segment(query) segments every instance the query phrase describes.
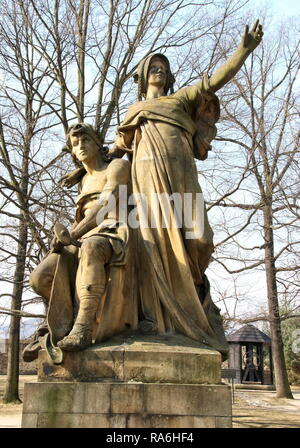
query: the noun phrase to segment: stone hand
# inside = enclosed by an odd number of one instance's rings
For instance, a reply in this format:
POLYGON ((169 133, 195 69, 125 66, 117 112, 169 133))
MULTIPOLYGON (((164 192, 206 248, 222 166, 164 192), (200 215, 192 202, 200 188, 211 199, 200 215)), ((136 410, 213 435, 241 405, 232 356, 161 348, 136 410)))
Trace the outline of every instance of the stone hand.
POLYGON ((57 253, 61 251, 64 246, 58 239, 56 235, 55 234, 52 240, 50 245, 51 251, 57 253))
POLYGON ((110 161, 114 159, 115 158, 122 158, 125 152, 123 148, 118 146, 119 145, 114 144, 109 150, 107 154, 108 161, 110 161))
POLYGON ((72 235, 71 237, 70 233, 66 227, 59 223, 56 223, 54 227, 54 233, 55 237, 59 243, 60 243, 64 246, 73 245, 79 247, 81 246, 81 243, 75 240, 72 236, 75 236, 75 232, 73 228, 72 235))
POLYGON ((72 228, 69 233, 70 237, 70 244, 72 244, 79 247, 81 246, 81 243, 77 241, 80 237, 78 232, 76 230, 76 226, 73 230, 72 228))
POLYGON ((247 24, 245 27, 244 35, 243 35, 241 44, 243 48, 247 49, 251 52, 258 46, 262 39, 263 34, 264 34, 262 30, 262 26, 259 22, 259 20, 257 20, 254 25, 251 31, 249 33, 249 27, 247 24))
POLYGON ((70 238, 76 240, 78 239, 76 231, 76 227, 72 229, 69 231, 70 238))

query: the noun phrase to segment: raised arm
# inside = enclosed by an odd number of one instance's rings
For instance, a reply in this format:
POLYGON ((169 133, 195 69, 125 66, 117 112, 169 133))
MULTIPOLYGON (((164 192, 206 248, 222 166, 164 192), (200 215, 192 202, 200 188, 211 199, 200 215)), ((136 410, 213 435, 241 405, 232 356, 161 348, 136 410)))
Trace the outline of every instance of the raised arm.
POLYGON ((249 33, 249 27, 247 24, 240 44, 234 54, 212 75, 209 81, 211 91, 215 92, 222 87, 233 78, 242 66, 246 59, 254 50, 258 46, 261 41, 263 35, 262 26, 259 22, 259 20, 257 20, 249 33))

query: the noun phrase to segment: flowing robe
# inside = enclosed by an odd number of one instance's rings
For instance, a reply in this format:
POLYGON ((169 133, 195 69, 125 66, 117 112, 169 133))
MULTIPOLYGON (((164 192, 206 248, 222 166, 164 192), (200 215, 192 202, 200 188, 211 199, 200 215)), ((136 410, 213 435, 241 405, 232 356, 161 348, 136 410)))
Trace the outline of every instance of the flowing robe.
POLYGON ((197 215, 196 204, 202 193, 199 183, 194 156, 194 137, 197 130, 196 119, 199 108, 205 110, 206 105, 215 100, 215 96, 204 90, 203 83, 194 86, 184 88, 172 95, 139 102, 129 108, 124 121, 118 129, 116 144, 132 154, 132 186, 136 201, 140 224, 137 241, 137 281, 143 317, 157 328, 158 332, 177 332, 219 351, 226 358, 228 348, 223 329, 219 310, 213 303, 210 296, 209 283, 204 273, 213 251, 213 233, 208 222, 205 206, 200 211, 202 219, 202 228, 200 233, 196 219, 187 225, 183 215, 182 226, 178 226, 178 211, 163 199, 162 193, 179 197, 183 204, 187 195, 194 219, 197 215), (187 231, 197 233, 197 238, 187 239, 187 231), (170 217, 170 226, 164 224, 163 217, 170 217))

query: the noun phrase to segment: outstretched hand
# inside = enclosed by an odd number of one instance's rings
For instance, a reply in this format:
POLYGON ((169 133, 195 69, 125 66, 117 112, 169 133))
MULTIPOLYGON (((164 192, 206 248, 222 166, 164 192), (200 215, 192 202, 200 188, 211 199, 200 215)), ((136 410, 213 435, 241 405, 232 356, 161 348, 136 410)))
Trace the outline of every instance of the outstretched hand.
POLYGON ((249 31, 249 27, 247 24, 245 27, 244 36, 243 34, 242 41, 242 46, 247 49, 251 52, 258 46, 262 39, 263 34, 264 34, 262 30, 262 26, 259 22, 259 20, 257 20, 254 25, 250 32, 249 31))

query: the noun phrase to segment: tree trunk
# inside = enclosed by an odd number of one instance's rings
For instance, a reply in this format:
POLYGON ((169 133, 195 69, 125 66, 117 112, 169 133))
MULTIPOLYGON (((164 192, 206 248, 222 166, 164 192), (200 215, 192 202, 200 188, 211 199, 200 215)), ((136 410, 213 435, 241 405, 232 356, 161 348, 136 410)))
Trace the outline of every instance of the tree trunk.
MULTIPOLYGON (((23 159, 22 161, 20 190, 17 194, 20 206, 20 213, 21 217, 19 225, 16 264, 14 275, 14 283, 12 300, 11 304, 11 308, 18 311, 21 310, 25 271, 28 239, 28 201, 27 197, 28 193, 29 169, 29 159, 30 143, 33 135, 31 127, 32 109, 32 101, 28 99, 26 105, 26 115, 28 126, 27 131, 24 135, 23 159)), ((6 389, 3 399, 4 402, 20 402, 19 393, 19 371, 20 329, 20 317, 12 314, 10 323, 9 346, 6 389)))
POLYGON ((270 203, 264 208, 264 236, 266 245, 265 248, 265 264, 269 313, 272 344, 272 350, 274 363, 274 367, 276 390, 276 396, 279 398, 293 398, 289 383, 288 378, 284 354, 284 349, 281 330, 281 323, 279 311, 276 277, 276 272, 274 256, 274 247, 272 223, 272 214, 271 201, 267 201, 270 203))
MULTIPOLYGON (((10 323, 8 360, 6 389, 4 394, 3 401, 7 403, 20 402, 19 393, 19 351, 20 329, 20 317, 12 314, 10 323)), ((28 230, 25 222, 22 218, 20 222, 19 231, 19 240, 17 250, 16 266, 14 276, 14 280, 13 295, 11 304, 11 308, 17 310, 21 310, 23 288, 23 284, 25 269, 27 238, 28 230)))

